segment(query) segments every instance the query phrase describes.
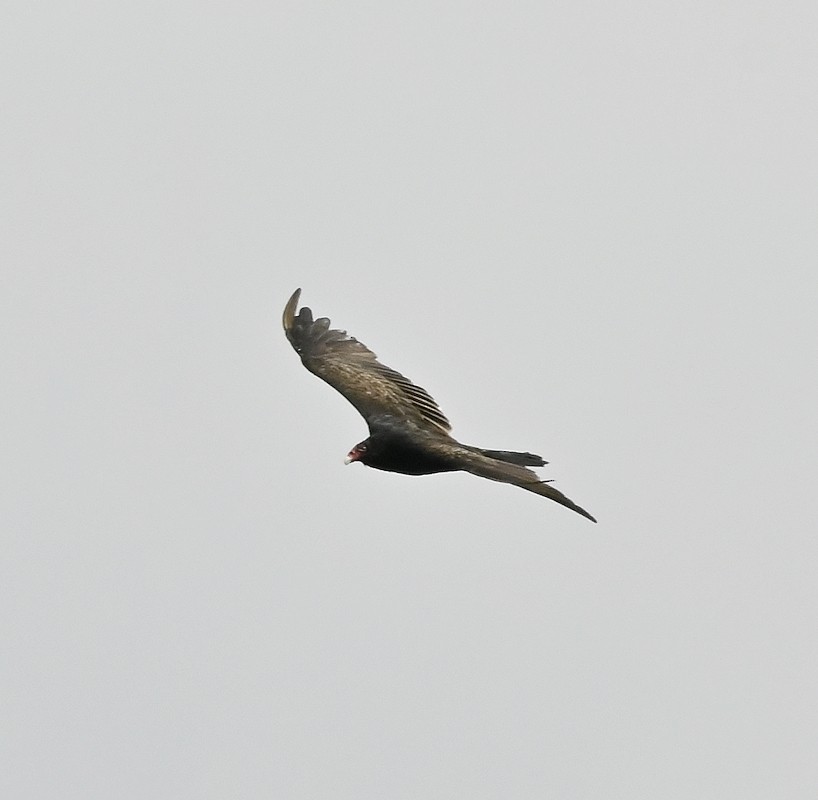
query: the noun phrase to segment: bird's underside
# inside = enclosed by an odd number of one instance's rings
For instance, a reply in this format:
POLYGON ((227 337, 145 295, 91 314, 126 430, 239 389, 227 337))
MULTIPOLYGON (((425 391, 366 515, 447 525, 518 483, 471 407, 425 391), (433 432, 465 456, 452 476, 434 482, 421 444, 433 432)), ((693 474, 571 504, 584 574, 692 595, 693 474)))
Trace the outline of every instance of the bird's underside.
POLYGON ((365 419, 371 436, 350 450, 347 461, 358 461, 376 469, 414 475, 453 471, 464 471, 492 480, 511 484, 548 498, 596 522, 593 517, 529 468, 547 463, 538 455, 510 451, 488 450, 460 443, 449 435, 450 424, 430 395, 399 373, 379 363, 374 353, 344 331, 331 329, 328 318, 313 319, 310 308, 304 307, 295 315, 301 289, 295 291, 284 309, 283 324, 287 337, 307 368, 346 397, 365 419))

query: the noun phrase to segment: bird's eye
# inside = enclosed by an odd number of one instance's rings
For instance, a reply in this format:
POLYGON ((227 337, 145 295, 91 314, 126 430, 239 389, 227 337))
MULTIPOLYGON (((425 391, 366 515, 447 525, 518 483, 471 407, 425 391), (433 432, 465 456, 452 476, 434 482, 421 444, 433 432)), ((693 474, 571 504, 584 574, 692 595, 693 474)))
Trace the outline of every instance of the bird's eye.
POLYGON ((367 448, 368 447, 364 444, 359 444, 357 448, 358 452, 366 452, 367 448))

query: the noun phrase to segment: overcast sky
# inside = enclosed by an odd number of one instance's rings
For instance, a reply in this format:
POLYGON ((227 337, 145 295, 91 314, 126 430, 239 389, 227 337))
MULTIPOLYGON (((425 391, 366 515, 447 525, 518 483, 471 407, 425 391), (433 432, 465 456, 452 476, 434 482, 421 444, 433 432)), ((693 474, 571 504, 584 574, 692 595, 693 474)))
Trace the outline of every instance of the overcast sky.
POLYGON ((560 800, 814 798, 818 779, 818 524, 818 321, 818 12, 814 3, 272 2, 247 3, 13 3, 2 12, 2 238, 2 557, 0 565, 2 736, 0 795, 10 798, 556 798, 560 800), (307 303, 432 393, 465 443, 540 453, 551 463, 540 472, 600 520, 598 526, 538 496, 463 474, 411 478, 342 464, 349 447, 367 436, 364 422, 339 394, 305 371, 281 332, 281 308, 299 285, 307 303))

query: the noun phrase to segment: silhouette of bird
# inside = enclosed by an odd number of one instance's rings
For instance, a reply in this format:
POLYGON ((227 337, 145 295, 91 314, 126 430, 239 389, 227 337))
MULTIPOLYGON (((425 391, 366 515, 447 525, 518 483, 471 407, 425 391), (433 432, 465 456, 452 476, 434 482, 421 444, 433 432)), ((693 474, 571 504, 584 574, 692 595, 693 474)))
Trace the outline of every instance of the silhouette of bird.
POLYGON ((465 471, 480 477, 514 485, 552 500, 595 522, 594 517, 528 468, 544 466, 547 462, 532 453, 484 449, 460 443, 450 435, 450 423, 428 392, 396 371, 380 363, 372 351, 344 331, 330 328, 330 319, 324 318, 314 319, 310 308, 303 307, 296 313, 301 290, 297 289, 286 304, 282 320, 286 335, 305 367, 345 396, 367 422, 370 436, 353 447, 346 459, 346 463, 358 461, 370 467, 386 471, 415 475, 455 471, 465 471))

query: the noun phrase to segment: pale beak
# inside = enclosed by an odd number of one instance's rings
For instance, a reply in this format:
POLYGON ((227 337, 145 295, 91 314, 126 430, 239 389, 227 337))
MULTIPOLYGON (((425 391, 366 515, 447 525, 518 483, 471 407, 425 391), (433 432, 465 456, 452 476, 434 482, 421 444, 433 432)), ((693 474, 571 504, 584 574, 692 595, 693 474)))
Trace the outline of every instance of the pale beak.
POLYGON ((349 465, 351 463, 355 460, 351 454, 350 454, 345 457, 344 462, 345 465, 349 465))

